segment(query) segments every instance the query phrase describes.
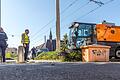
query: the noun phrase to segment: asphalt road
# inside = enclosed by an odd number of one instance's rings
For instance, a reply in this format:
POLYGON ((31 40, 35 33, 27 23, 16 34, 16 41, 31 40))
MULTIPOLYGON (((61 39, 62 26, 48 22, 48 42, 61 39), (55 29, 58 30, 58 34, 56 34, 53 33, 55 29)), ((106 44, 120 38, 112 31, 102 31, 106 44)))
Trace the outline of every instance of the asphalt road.
POLYGON ((100 62, 102 63, 45 63, 29 64, 0 64, 0 80, 120 80, 120 63, 106 63, 100 62))

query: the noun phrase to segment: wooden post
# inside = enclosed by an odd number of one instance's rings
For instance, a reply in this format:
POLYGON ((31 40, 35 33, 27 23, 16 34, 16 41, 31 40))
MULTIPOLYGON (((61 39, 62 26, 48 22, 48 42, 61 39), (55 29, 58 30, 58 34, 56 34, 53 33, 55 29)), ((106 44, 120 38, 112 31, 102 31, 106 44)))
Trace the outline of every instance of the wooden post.
POLYGON ((23 46, 19 46, 18 49, 18 63, 24 63, 25 62, 24 59, 24 47, 23 46))
POLYGON ((59 6, 60 8, 59 1, 60 0, 56 0, 56 50, 60 50, 60 9, 59 6))

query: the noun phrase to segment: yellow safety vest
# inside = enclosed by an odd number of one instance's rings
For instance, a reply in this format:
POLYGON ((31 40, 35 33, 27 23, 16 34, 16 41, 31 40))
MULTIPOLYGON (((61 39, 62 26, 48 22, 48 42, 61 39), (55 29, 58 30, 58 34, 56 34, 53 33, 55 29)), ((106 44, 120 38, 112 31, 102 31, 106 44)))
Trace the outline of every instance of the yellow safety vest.
POLYGON ((24 37, 23 39, 23 43, 29 44, 27 43, 31 42, 29 40, 29 36, 25 33, 23 33, 24 37))

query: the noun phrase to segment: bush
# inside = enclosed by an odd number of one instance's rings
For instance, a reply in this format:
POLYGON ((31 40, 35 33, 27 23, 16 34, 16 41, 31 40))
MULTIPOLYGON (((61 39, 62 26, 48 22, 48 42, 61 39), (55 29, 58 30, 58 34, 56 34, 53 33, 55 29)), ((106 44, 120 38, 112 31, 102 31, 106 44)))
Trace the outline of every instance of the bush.
POLYGON ((61 52, 54 51, 50 52, 44 52, 38 55, 35 59, 36 60, 60 60, 64 62, 65 61, 75 62, 76 61, 81 61, 82 59, 82 55, 80 51, 67 51, 61 52))
POLYGON ((61 52, 60 54, 62 61, 71 61, 69 62, 81 61, 82 59, 82 53, 79 51, 63 51, 65 52, 61 52))
POLYGON ((5 57, 7 58, 11 58, 11 56, 12 54, 8 52, 9 53, 6 53, 5 57))
POLYGON ((11 58, 16 60, 18 56, 16 53, 12 53, 11 56, 11 58))
POLYGON ((38 55, 35 59, 36 60, 58 60, 59 58, 58 52, 54 51, 50 51, 52 52, 44 52, 38 55))
POLYGON ((15 53, 8 53, 10 52, 6 53, 6 59, 17 59, 17 54, 15 53))

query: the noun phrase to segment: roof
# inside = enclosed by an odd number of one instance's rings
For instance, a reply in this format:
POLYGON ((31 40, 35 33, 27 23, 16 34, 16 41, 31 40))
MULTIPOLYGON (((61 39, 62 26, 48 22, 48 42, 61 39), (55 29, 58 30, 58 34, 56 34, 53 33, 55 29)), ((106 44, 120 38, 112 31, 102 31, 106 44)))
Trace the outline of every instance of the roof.
POLYGON ((43 44, 42 44, 38 46, 36 47, 40 49, 46 48, 46 46, 44 42, 43 44))
POLYGON ((92 25, 97 25, 94 23, 89 23, 77 22, 73 22, 71 26, 68 28, 73 28, 74 26, 73 25, 77 23, 80 24, 92 25))

